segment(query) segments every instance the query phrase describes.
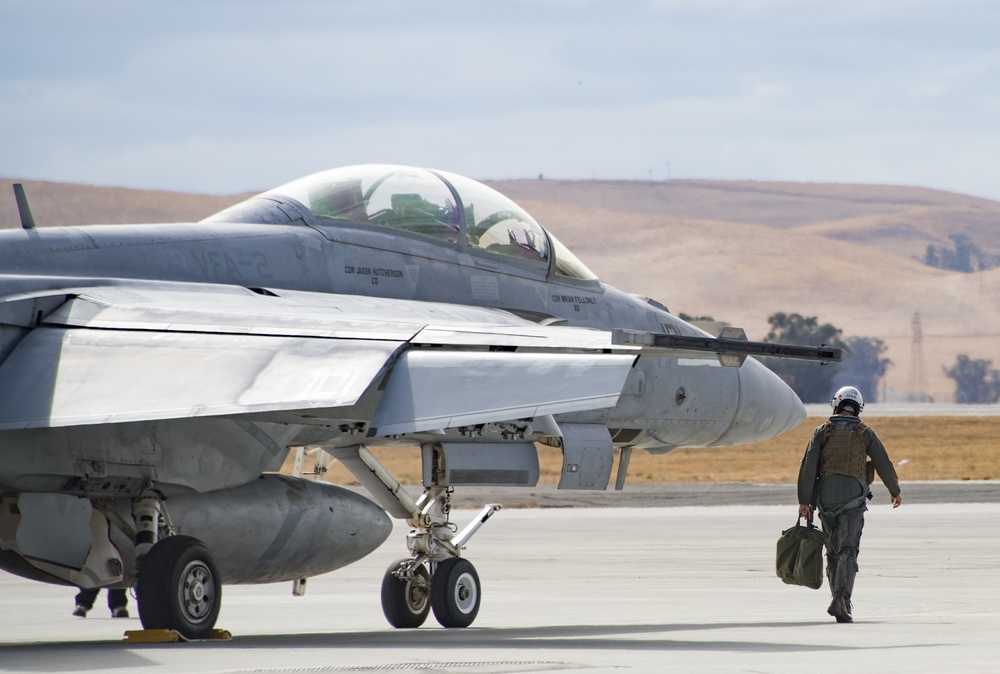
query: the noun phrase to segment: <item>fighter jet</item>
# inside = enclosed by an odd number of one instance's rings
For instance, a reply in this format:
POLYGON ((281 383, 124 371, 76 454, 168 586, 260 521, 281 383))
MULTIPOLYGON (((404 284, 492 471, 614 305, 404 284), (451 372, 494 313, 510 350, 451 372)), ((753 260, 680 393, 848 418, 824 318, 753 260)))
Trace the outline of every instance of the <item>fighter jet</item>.
POLYGON ((392 516, 409 522, 408 551, 383 577, 381 600, 386 619, 397 628, 419 627, 431 611, 444 627, 466 627, 476 619, 482 594, 479 576, 465 554, 471 536, 499 507, 491 503, 460 533, 450 519, 453 488, 471 485, 533 486, 539 478, 537 443, 562 448, 561 489, 607 489, 617 454, 616 489, 622 489, 633 450, 664 454, 678 447, 718 447, 752 442, 782 434, 805 419, 803 404, 754 354, 835 362, 844 355, 834 348, 753 343, 737 328, 714 337, 675 317, 657 301, 624 293, 604 283, 519 205, 484 184, 441 170, 367 164, 321 172, 270 190, 197 223, 36 228, 23 189, 15 188, 23 228, 0 233, 0 568, 30 579, 79 587, 135 587, 142 625, 198 640, 212 634, 226 584, 301 581, 362 559, 388 538, 392 516), (343 462, 372 498, 329 483, 277 473, 291 449, 309 446, 343 462), (423 468, 423 492, 414 497, 366 447, 410 445, 423 468))

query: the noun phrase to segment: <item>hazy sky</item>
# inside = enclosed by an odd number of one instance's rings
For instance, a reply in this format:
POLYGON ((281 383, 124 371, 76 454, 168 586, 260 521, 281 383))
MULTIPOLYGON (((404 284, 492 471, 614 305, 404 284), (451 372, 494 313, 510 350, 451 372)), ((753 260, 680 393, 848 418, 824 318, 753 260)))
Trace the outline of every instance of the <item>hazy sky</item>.
POLYGON ((587 1, 583 0, 342 1, 176 0, 169 2, 0 0, 0 176, 220 193, 267 188, 317 170, 356 163, 389 162, 437 167, 479 178, 707 178, 884 183, 930 186, 1000 199, 1000 3, 966 1, 794 0, 587 1))

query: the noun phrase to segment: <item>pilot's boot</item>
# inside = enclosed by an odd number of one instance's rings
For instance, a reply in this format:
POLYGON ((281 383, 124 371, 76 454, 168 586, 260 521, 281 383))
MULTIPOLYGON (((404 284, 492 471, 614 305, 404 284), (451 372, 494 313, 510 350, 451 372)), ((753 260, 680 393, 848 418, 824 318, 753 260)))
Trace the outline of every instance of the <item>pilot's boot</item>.
POLYGON ((81 589, 79 593, 75 596, 75 608, 72 615, 79 617, 86 617, 88 611, 92 609, 99 590, 95 588, 93 589, 81 589))
POLYGON ((834 594, 833 599, 828 609, 828 614, 836 618, 838 623, 850 623, 854 621, 851 614, 851 607, 849 599, 845 591, 841 590, 837 590, 834 594))
POLYGON ((841 558, 837 567, 836 576, 833 586, 837 588, 829 612, 836 617, 838 622, 848 623, 853 622, 850 598, 852 594, 858 567, 856 559, 857 552, 856 548, 845 548, 845 553, 841 558), (839 595, 842 601, 838 602, 837 595, 839 595), (837 613, 833 612, 836 607, 837 613))
POLYGON ((113 618, 126 618, 130 616, 127 609, 127 594, 125 589, 110 589, 108 592, 108 605, 113 618))

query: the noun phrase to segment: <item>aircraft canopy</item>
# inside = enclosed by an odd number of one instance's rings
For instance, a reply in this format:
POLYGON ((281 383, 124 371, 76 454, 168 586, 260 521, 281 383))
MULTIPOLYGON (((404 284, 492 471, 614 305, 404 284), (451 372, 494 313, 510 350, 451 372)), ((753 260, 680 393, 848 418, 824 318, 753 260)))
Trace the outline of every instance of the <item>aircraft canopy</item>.
MULTIPOLYGON (((280 200, 290 197, 306 208, 319 220, 335 220, 388 227, 422 235, 450 244, 463 245, 493 254, 533 261, 548 266, 554 254, 554 270, 557 275, 582 280, 593 280, 597 278, 583 263, 512 200, 482 183, 449 172, 394 165, 362 165, 334 169, 314 174, 286 184, 264 193, 259 197, 280 200)), ((238 206, 212 218, 231 214, 238 206)))

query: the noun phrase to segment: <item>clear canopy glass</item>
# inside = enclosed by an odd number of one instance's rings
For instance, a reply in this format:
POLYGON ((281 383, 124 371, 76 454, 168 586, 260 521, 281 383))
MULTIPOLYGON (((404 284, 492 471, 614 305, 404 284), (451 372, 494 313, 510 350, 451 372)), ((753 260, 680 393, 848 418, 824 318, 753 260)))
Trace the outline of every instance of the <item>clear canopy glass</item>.
POLYGON ((582 280, 595 280, 595 275, 516 203, 486 185, 452 173, 394 165, 363 165, 335 169, 311 175, 271 190, 261 196, 290 197, 309 209, 317 218, 377 225, 411 232, 449 243, 466 245, 492 254, 533 261, 547 266, 555 252, 555 272, 561 276, 582 280))
POLYGON ((427 170, 407 167, 378 165, 366 165, 335 169, 311 175, 271 190, 263 196, 282 195, 293 198, 305 206, 317 217, 380 225, 415 232, 453 243, 458 241, 460 226, 458 211, 453 194, 442 180, 427 170))

